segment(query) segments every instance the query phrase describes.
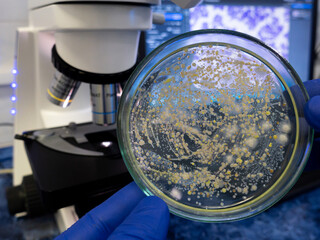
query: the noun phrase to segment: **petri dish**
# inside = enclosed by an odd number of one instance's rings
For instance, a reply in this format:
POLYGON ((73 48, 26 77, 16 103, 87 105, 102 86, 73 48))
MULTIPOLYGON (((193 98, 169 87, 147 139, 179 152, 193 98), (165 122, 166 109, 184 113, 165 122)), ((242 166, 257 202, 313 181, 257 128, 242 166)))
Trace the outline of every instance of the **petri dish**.
POLYGON ((299 77, 290 64, 275 51, 257 39, 242 33, 226 30, 201 30, 186 33, 178 36, 159 46, 142 61, 130 78, 123 91, 118 113, 118 139, 123 158, 128 169, 136 183, 146 194, 160 197, 167 203, 172 213, 188 219, 207 222, 221 222, 237 220, 253 216, 265 210, 281 199, 290 189, 298 179, 307 160, 311 147, 313 132, 304 118, 303 107, 308 99, 307 93, 299 77))

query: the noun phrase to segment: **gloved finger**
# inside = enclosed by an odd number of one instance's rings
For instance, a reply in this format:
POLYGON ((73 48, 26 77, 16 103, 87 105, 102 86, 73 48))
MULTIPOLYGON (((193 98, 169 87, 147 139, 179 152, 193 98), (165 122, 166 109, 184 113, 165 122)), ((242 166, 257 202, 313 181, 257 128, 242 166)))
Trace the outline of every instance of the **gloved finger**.
POLYGON ((143 199, 131 213, 123 222, 110 236, 107 240, 135 240, 139 239, 148 240, 162 240, 166 239, 169 223, 169 217, 170 217, 168 208, 165 202, 159 198, 154 196, 152 196, 143 199))
POLYGON ((86 239, 84 240, 93 239, 97 240, 100 239, 106 239, 113 231, 130 213, 142 199, 146 197, 145 195, 138 187, 133 181, 132 183, 123 188, 107 200, 89 212, 80 219, 71 227, 66 231, 59 236, 58 236, 57 240, 68 239, 75 239, 79 240, 86 239))
POLYGON ((313 97, 305 104, 304 109, 305 117, 307 121, 315 130, 316 131, 320 132, 320 94, 319 96, 315 96, 313 97))
POLYGON ((311 80, 304 82, 304 85, 308 93, 310 98, 314 97, 315 96, 320 95, 320 79, 313 79, 315 80, 311 80))

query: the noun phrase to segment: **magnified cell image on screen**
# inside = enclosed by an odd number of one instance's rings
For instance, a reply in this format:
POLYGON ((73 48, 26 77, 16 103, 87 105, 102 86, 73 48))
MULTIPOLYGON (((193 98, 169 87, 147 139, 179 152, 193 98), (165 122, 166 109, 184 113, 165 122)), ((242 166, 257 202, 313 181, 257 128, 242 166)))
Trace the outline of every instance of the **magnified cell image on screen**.
MULTIPOLYGON (((184 205, 201 209, 221 209, 233 207, 260 196, 274 184, 284 171, 293 153, 296 137, 297 120, 292 99, 283 82, 275 72, 253 53, 244 51, 231 44, 221 44, 203 43, 199 45, 192 45, 176 50, 159 61, 148 73, 135 93, 129 118, 129 139, 133 153, 140 171, 139 175, 168 197, 184 205)), ((232 9, 223 9, 225 13, 232 9)))
POLYGON ((261 40, 279 52, 284 57, 288 60, 289 54, 289 41, 290 19, 290 8, 279 6, 275 7, 269 6, 247 6, 225 5, 200 5, 190 10, 190 30, 209 29, 226 29, 233 30, 249 34, 261 40))

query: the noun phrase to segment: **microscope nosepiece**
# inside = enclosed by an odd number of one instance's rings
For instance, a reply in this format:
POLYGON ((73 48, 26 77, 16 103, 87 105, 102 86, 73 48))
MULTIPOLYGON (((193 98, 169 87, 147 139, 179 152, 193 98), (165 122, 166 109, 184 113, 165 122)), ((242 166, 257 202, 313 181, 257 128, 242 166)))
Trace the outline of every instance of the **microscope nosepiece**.
POLYGON ((48 99, 53 103, 59 106, 66 107, 70 105, 81 83, 82 82, 90 84, 90 88, 93 122, 98 125, 111 125, 116 123, 117 108, 122 92, 121 84, 127 80, 135 68, 137 63, 125 71, 113 73, 98 73, 85 71, 77 68, 63 60, 57 52, 56 45, 52 49, 52 62, 56 70, 53 80, 47 91, 48 99))

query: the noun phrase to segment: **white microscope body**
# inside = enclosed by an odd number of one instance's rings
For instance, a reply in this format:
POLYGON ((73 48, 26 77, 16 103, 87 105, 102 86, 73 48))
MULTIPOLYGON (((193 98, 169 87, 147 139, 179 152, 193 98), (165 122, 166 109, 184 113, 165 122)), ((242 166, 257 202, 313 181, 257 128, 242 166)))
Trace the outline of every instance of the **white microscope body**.
MULTIPOLYGON (((52 80, 55 70, 51 62, 51 50, 54 43, 61 58, 76 68, 89 72, 98 73, 117 73, 128 69, 134 65, 136 60, 140 31, 151 28, 152 20, 151 4, 159 4, 158 0, 113 1, 109 5, 107 1, 91 3, 78 1, 69 1, 63 4, 59 2, 34 0, 29 2, 29 27, 18 29, 17 40, 17 75, 15 133, 19 134, 25 131, 66 125, 71 122, 79 123, 92 121, 89 84, 82 84, 72 104, 66 109, 56 106, 47 100, 46 94, 52 80), (123 4, 130 2, 137 4, 123 4)), ((22 141, 14 141, 14 184, 20 184, 22 176, 32 173, 29 164, 22 141)))
MULTIPOLYGON (((51 62, 51 50, 54 45, 60 57, 71 66, 86 72, 100 74, 112 74, 125 71, 133 67, 136 62, 140 32, 151 28, 153 15, 150 6, 160 4, 160 0, 109 0, 88 1, 74 0, 64 1, 42 0, 29 0, 29 27, 18 28, 17 35, 16 67, 18 72, 16 79, 17 83, 16 94, 17 98, 14 130, 17 135, 25 131, 68 125, 70 122, 81 123, 93 121, 89 84, 81 84, 72 104, 66 108, 62 108, 53 104, 47 100, 48 89, 55 73, 55 69, 51 62)), ((14 185, 19 184, 24 176, 32 173, 23 142, 14 140, 14 185)), ((171 0, 183 8, 191 8, 200 2, 199 0, 171 0)), ((53 100, 62 101, 58 96, 52 96, 53 100)))

